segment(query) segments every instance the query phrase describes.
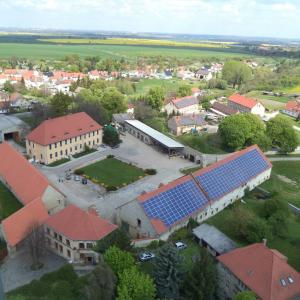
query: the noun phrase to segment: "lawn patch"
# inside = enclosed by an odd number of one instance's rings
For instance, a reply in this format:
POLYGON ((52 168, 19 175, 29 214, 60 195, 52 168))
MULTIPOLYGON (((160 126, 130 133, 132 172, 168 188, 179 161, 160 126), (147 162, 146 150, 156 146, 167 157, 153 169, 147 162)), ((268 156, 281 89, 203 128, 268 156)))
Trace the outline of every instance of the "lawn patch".
POLYGON ((21 208, 22 208, 22 205, 16 198, 7 188, 1 181, 0 183, 0 221, 4 219, 12 214, 21 208))
POLYGON ((53 167, 58 166, 65 163, 70 161, 70 159, 68 158, 64 158, 59 160, 58 160, 52 163, 47 165, 49 167, 53 167))
POLYGON ((89 149, 79 153, 77 153, 71 156, 75 157, 73 158, 78 158, 89 154, 92 153, 96 152, 98 150, 94 149, 91 148, 89 149))
POLYGON ((113 190, 112 186, 113 187, 119 188, 127 185, 139 179, 144 178, 145 174, 144 170, 130 164, 126 163, 114 158, 107 158, 100 161, 80 169, 84 172, 85 177, 92 180, 94 183, 98 183, 111 190, 113 190))
POLYGON ((193 173, 197 171, 202 168, 202 167, 198 165, 199 166, 193 167, 180 169, 180 172, 186 175, 193 173))

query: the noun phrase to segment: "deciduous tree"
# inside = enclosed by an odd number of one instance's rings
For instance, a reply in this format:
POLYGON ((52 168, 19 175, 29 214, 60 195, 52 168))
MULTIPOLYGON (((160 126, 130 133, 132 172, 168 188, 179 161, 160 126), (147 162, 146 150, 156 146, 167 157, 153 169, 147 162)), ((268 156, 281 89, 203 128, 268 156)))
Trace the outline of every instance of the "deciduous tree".
POLYGON ((244 63, 243 62, 235 61, 229 61, 224 64, 224 66, 222 72, 222 78, 226 80, 228 84, 232 84, 233 88, 237 86, 239 86, 245 82, 250 79, 252 73, 251 68, 244 63))

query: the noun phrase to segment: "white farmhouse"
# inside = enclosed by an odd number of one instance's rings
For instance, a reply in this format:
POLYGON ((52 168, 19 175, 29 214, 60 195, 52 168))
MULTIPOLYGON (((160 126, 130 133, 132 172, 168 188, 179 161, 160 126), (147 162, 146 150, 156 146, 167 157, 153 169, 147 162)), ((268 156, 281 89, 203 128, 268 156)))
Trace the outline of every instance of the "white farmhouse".
POLYGON ((199 112, 199 101, 197 97, 198 96, 187 96, 187 97, 172 99, 165 105, 164 109, 167 113, 168 115, 175 114, 182 114, 180 115, 187 114, 198 114, 199 112))

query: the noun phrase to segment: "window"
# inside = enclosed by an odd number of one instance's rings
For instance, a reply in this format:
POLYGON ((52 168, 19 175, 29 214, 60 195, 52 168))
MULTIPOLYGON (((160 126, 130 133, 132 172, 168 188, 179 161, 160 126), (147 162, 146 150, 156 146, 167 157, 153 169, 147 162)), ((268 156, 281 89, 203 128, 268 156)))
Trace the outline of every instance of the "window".
POLYGON ((95 132, 93 132, 93 136, 95 136, 95 132))
POLYGON ((52 145, 50 143, 49 147, 50 151, 52 149, 52 145))
POLYGON ((65 145, 67 145, 67 140, 65 140, 65 145))
POLYGON ((63 236, 59 235, 59 241, 63 242, 62 241, 62 237, 63 236))
POLYGON ((59 156, 58 155, 56 151, 55 153, 55 157, 59 156))
POLYGON ((57 238, 57 233, 55 231, 54 236, 56 240, 57 238))
POLYGON ((292 277, 288 276, 287 278, 289 283, 291 284, 294 283, 294 279, 292 277))
POLYGON ((60 153, 61 157, 63 155, 63 151, 61 149, 60 153))
POLYGON ((47 234, 51 235, 50 234, 50 228, 47 228, 47 234))
POLYGON ((75 151, 77 151, 77 146, 75 146, 75 151))
POLYGON ((84 249, 85 247, 84 243, 79 243, 79 247, 80 249, 84 249))
POLYGON ((60 141, 60 146, 62 146, 62 141, 60 141))
POLYGON ((139 219, 137 219, 137 223, 138 227, 141 227, 141 220, 139 219))
POLYGON ((65 155, 68 155, 68 150, 66 148, 65 153, 65 155))
POLYGON ((59 249, 60 253, 63 253, 63 246, 61 245, 59 245, 59 249))
POLYGON ((71 257, 71 254, 70 250, 67 250, 67 256, 70 257, 71 257))
POLYGON ((72 146, 70 149, 70 153, 72 153, 72 146))
POLYGON ((67 238, 66 241, 67 246, 70 246, 70 242, 67 238))
POLYGON ((89 249, 93 248, 93 243, 87 243, 86 245, 87 249, 89 249))
POLYGON ((93 141, 93 145, 95 145, 95 141, 93 141))
POLYGON ((97 139, 97 144, 99 144, 99 139, 97 139))
POLYGON ((55 148, 57 148, 57 143, 55 143, 55 148))
POLYGON ((52 154, 50 154, 50 159, 52 159, 52 154))
POLYGON ((77 142, 77 137, 75 137, 75 142, 77 142))

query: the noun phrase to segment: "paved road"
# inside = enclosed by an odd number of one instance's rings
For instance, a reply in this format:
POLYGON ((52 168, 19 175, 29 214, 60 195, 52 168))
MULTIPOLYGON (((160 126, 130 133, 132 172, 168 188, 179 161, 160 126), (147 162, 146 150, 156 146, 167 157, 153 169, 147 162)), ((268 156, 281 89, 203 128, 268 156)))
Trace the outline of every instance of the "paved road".
POLYGON ((39 166, 40 169, 59 190, 65 194, 69 203, 73 203, 82 208, 86 208, 94 204, 102 217, 110 219, 114 222, 114 214, 117 207, 134 199, 144 191, 150 191, 155 189, 162 183, 167 183, 183 175, 179 170, 186 167, 196 166, 188 161, 178 157, 170 158, 165 154, 161 153, 149 146, 143 143, 131 135, 128 134, 123 137, 123 142, 119 148, 115 149, 104 149, 72 161, 64 165, 52 168, 51 167, 39 166), (105 158, 108 154, 112 154, 124 161, 131 162, 144 169, 149 168, 153 168, 157 170, 157 174, 153 176, 148 176, 115 192, 106 193, 97 185, 90 183, 85 187, 79 182, 71 181, 58 182, 58 179, 64 177, 65 171, 71 169, 72 171, 80 167, 105 158))

